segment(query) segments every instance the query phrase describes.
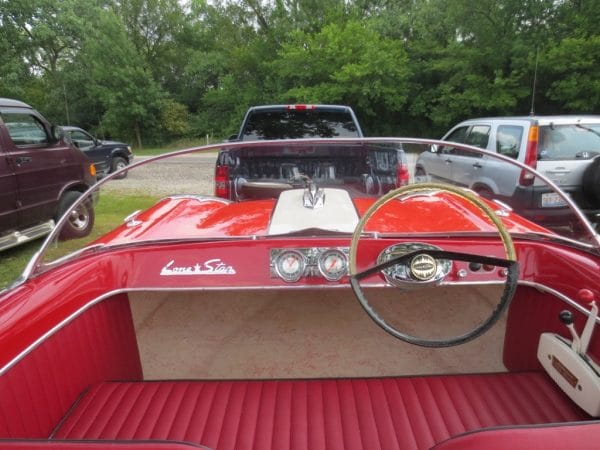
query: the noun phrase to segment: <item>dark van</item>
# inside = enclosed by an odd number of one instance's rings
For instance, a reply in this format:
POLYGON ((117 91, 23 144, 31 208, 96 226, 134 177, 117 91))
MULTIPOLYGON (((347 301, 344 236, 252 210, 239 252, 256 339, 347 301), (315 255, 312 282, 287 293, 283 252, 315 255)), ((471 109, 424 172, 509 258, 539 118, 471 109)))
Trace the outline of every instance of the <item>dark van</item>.
MULTIPOLYGON (((67 211, 82 193, 96 182, 95 167, 81 151, 65 142, 58 134, 56 127, 49 124, 45 118, 27 104, 16 100, 0 98, 0 251, 40 237, 50 232, 58 218, 67 211)), ((66 239, 86 236, 91 231, 94 221, 93 204, 83 204, 70 213, 69 222, 60 237, 66 239)))

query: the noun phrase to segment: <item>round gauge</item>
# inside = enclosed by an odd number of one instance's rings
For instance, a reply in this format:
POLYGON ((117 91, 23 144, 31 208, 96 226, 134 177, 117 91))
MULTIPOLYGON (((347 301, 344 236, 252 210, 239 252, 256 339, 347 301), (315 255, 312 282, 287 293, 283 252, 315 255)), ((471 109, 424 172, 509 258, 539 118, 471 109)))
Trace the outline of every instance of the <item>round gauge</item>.
POLYGON ((330 249, 321 254, 318 261, 318 268, 323 277, 330 281, 337 281, 347 274, 347 257, 342 251, 335 249, 330 249))
POLYGON ((305 270, 306 264, 304 256, 299 252, 290 250, 282 252, 277 258, 275 262, 275 268, 278 275, 286 282, 296 282, 301 278, 305 270))

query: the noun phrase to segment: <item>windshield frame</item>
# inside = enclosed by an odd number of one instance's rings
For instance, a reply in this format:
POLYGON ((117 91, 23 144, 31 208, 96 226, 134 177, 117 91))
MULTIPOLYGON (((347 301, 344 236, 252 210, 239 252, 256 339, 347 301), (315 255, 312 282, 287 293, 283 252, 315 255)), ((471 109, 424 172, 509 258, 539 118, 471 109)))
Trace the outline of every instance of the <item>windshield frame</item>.
MULTIPOLYGON (((230 149, 240 147, 274 147, 288 144, 292 146, 330 143, 341 144, 357 144, 380 143, 405 145, 410 144, 423 145, 432 148, 443 146, 455 146, 500 160, 516 166, 532 173, 556 192, 586 228, 586 230, 594 240, 594 244, 590 244, 556 234, 530 233, 525 234, 511 233, 528 240, 540 240, 564 243, 571 246, 600 255, 600 236, 594 229, 585 216, 575 204, 573 200, 554 183, 545 176, 525 164, 504 155, 461 143, 431 139, 409 138, 378 137, 376 138, 329 138, 245 141, 241 142, 227 142, 187 148, 154 156, 131 164, 123 170, 131 171, 141 166, 172 157, 195 153, 204 153, 224 149, 230 149)), ((17 286, 49 269, 62 264, 87 251, 101 251, 107 249, 121 248, 128 245, 182 242, 182 239, 166 239, 143 241, 134 244, 87 246, 72 252, 58 259, 48 263, 44 263, 44 257, 48 249, 57 238, 59 231, 68 218, 67 214, 59 219, 51 233, 47 236, 39 250, 35 253, 18 279, 6 289, 17 286)), ((99 181, 85 192, 71 207, 75 208, 96 192, 104 185, 119 176, 120 172, 114 172, 99 181)), ((257 236, 233 236, 228 238, 220 237, 201 237, 194 239, 186 239, 185 242, 199 242, 221 240, 248 240, 257 239, 257 236)), ((280 239, 287 236, 285 233, 271 236, 259 236, 259 238, 275 238, 280 239)), ((497 202, 501 207, 503 202, 497 202)), ((336 238, 341 235, 336 232, 336 238)), ((295 234, 295 238, 302 237, 295 234)), ((469 233, 460 233, 465 236, 469 233)))

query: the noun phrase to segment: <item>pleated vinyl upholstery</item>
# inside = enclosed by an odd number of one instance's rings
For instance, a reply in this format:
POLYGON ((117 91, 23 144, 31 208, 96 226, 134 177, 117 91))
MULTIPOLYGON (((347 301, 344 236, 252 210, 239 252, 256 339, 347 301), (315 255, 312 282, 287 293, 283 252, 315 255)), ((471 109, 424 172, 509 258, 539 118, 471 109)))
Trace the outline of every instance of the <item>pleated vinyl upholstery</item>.
POLYGON ((0 376, 0 438, 47 438, 59 421, 66 413, 82 391, 102 380, 111 379, 139 380, 143 376, 128 302, 116 297, 94 306, 51 336, 28 354, 6 373, 0 376))
POLYGON ((56 439, 174 440, 198 443, 217 450, 242 449, 272 450, 361 449, 425 449, 466 431, 501 425, 524 425, 583 420, 588 418, 542 372, 525 373, 418 377, 320 380, 208 381, 109 382, 95 385, 83 396, 53 434, 56 439))

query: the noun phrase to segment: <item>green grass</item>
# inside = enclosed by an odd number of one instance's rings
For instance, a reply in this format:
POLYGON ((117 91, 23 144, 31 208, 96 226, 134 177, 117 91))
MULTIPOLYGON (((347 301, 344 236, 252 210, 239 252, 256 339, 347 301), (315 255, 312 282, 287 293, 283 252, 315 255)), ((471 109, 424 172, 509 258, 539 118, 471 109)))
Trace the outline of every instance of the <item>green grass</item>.
MULTIPOLYGON (((96 218, 94 227, 90 235, 84 238, 60 242, 56 245, 50 247, 47 256, 52 259, 65 255, 92 242, 117 226, 123 223, 123 219, 134 211, 147 208, 154 204, 158 199, 157 197, 142 195, 125 195, 114 193, 102 193, 98 202, 95 207, 96 218)), ((28 262, 41 245, 44 239, 39 239, 0 253, 0 290, 6 287, 18 277, 23 271, 28 262)))
POLYGON ((199 139, 186 139, 169 143, 162 146, 153 147, 135 148, 133 149, 134 155, 145 156, 154 156, 169 152, 193 147, 197 147, 209 144, 215 144, 221 142, 221 140, 213 140, 199 139))

